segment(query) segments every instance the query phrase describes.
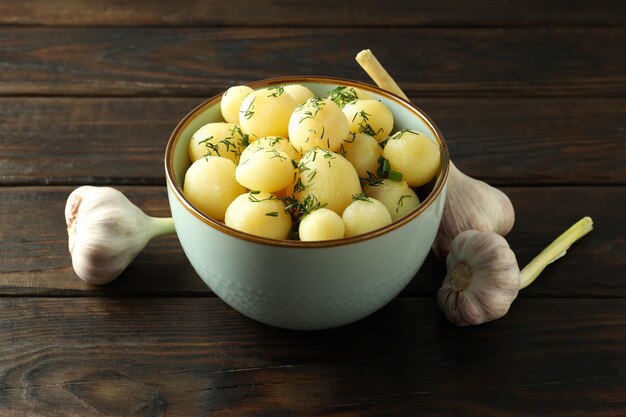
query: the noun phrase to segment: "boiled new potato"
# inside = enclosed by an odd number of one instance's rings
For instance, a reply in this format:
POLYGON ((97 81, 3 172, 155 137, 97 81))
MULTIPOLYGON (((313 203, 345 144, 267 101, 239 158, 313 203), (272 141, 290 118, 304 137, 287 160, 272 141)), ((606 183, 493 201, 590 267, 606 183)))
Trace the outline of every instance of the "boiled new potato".
POLYGON ((344 155, 352 164, 361 178, 368 178, 368 172, 372 174, 376 173, 379 165, 379 158, 383 155, 383 150, 374 137, 363 133, 358 133, 353 135, 349 135, 349 138, 343 143, 344 155))
POLYGON ((410 187, 418 187, 427 183, 434 178, 439 168, 441 155, 439 147, 436 143, 424 135, 418 132, 410 130, 401 130, 390 137, 383 151, 383 156, 388 159, 392 170, 402 173, 404 179, 410 187))
POLYGON ((239 196, 228 206, 225 216, 225 224, 235 229, 258 236, 276 239, 287 239, 291 228, 292 222, 290 215, 285 212, 285 207, 282 201, 275 196, 269 193, 259 192, 254 191, 239 196))
POLYGON ((245 135, 237 124, 217 122, 204 125, 193 134, 189 144, 189 155, 192 162, 193 162, 205 156, 218 156, 226 158, 238 163, 241 153, 245 146, 245 135))
POLYGON ((291 96, 298 105, 302 104, 311 98, 315 96, 313 92, 305 86, 298 84, 292 84, 286 85, 284 87, 285 92, 291 96))
POLYGON ((240 107, 239 120, 240 125, 243 131, 251 135, 250 141, 267 136, 280 136, 287 137, 289 121, 290 117, 297 105, 293 98, 285 92, 283 86, 279 87, 271 87, 258 90, 251 93, 244 99, 240 107))
POLYGON ((313 211, 309 214, 303 217, 299 226, 299 236, 301 241, 317 241, 344 238, 345 226, 341 217, 333 211, 326 208, 320 208, 313 211))
POLYGON ((345 210, 342 216, 345 226, 345 236, 348 237, 361 234, 386 226, 392 222, 391 217, 386 207, 379 201, 372 198, 360 197, 352 202, 345 210))
POLYGON ((334 102, 341 108, 343 108, 347 104, 356 100, 361 99, 372 99, 373 97, 368 93, 360 89, 354 87, 342 86, 338 86, 327 93, 327 98, 334 102))
POLYGON ((184 194, 189 200, 193 204, 200 210, 206 214, 218 220, 224 220, 226 209, 236 197, 246 192, 245 188, 238 183, 235 178, 235 173, 236 165, 230 160, 225 158, 214 156, 207 156, 209 157, 199 159, 192 164, 188 169, 185 176, 183 190, 184 194))
POLYGON ((271 148, 278 150, 287 154, 290 158, 296 162, 300 160, 301 155, 291 144, 288 139, 278 136, 269 136, 256 140, 248 145, 248 147, 241 153, 240 163, 244 162, 249 154, 258 147, 271 148))
POLYGON ((291 160, 287 154, 274 148, 261 146, 253 149, 247 148, 243 153, 244 158, 236 168, 236 179, 240 184, 249 189, 262 191, 270 193, 279 191, 284 189, 293 182, 294 174, 294 167, 291 160))
POLYGON ((396 181, 385 179, 380 182, 373 184, 365 184, 364 189, 366 195, 380 201, 388 210, 393 221, 400 219, 418 207, 420 203, 419 199, 415 192, 411 189, 405 181, 396 181))
POLYGON ((350 162, 339 154, 319 148, 315 148, 308 151, 304 154, 298 166, 298 180, 293 188, 295 197, 299 201, 304 201, 306 197, 312 195, 323 205, 341 215, 346 207, 352 202, 352 196, 362 192, 358 174, 350 162))
POLYGON ((376 138, 379 142, 386 138, 392 131, 394 122, 392 113, 384 104, 376 100, 371 99, 369 100, 356 100, 345 105, 342 110, 348 120, 350 133, 365 133, 376 138))
POLYGON ((335 103, 327 99, 314 97, 308 100, 302 105, 297 107, 291 116, 289 123, 289 139, 292 145, 301 153, 313 148, 318 147, 336 152, 339 151, 342 143, 348 136, 348 122, 341 110, 335 103))
POLYGON ((225 121, 229 123, 239 124, 239 113, 241 105, 246 96, 255 91, 251 88, 244 85, 230 87, 223 95, 220 104, 220 106, 222 115, 225 121))

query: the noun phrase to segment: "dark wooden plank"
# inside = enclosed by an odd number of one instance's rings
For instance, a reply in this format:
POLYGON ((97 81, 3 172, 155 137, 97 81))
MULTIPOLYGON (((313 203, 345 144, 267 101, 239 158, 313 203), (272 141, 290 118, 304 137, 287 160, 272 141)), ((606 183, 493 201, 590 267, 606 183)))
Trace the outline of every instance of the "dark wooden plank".
POLYGON ((25 0, 18 2, 0 3, 0 24, 39 25, 253 25, 377 26, 386 25, 517 25, 557 24, 600 25, 624 25, 626 21, 626 9, 621 1, 601 0, 592 3, 578 0, 568 2, 531 0, 522 2, 504 2, 492 0, 478 2, 438 1, 436 7, 431 2, 420 0, 400 0, 385 5, 372 0, 346 1, 319 0, 314 3, 306 2, 293 2, 240 0, 228 3, 216 0, 189 0, 181 3, 145 0, 122 3, 99 0, 76 1, 70 0, 25 0))
MULTIPOLYGON (((23 294, 92 296, 153 294, 162 295, 211 295, 208 290, 189 265, 175 236, 158 239, 151 243, 133 264, 112 284, 97 288, 86 286, 72 271, 62 210, 72 187, 2 187, 0 191, 0 218, 8 219, 0 230, 0 292, 4 294, 23 294)), ((521 296, 542 297, 597 297, 620 298, 626 297, 626 284, 623 278, 626 270, 626 225, 623 218, 623 208, 626 204, 626 187, 514 187, 504 189, 511 197, 517 211, 517 224, 508 239, 522 267, 553 239, 582 216, 589 215, 595 220, 596 230, 573 247, 569 255, 548 268, 537 282, 523 292, 521 296)), ((445 273, 444 266, 430 256, 421 271, 401 295, 405 296, 432 296, 438 288, 445 273)), ((165 187, 121 187, 131 200, 152 215, 167 216, 169 212, 165 187)))
POLYGON ((189 111, 203 101, 202 99, 153 98, 149 99, 122 98, 2 98, 0 104, 0 180, 4 184, 42 183, 47 184, 69 183, 165 184, 163 160, 166 144, 177 123, 189 111))
POLYGON ((372 48, 406 92, 423 96, 497 96, 506 95, 541 96, 624 96, 626 92, 626 61, 619 52, 626 48, 626 28, 499 28, 481 29, 417 28, 212 28, 96 28, 2 27, 0 31, 1 66, 0 79, 0 95, 180 95, 209 96, 223 90, 229 85, 255 79, 284 75, 320 74, 365 80, 365 75, 354 61, 355 54, 361 49, 372 48))
POLYGON ((626 300, 520 300, 504 319, 478 327, 458 328, 447 323, 432 300, 401 299, 356 324, 329 331, 315 332, 284 331, 261 325, 236 313, 217 299, 201 298, 94 299, 18 298, 0 298, 0 415, 93 416, 107 415, 160 416, 268 416, 456 416, 460 415, 501 416, 614 416, 626 414, 626 357, 626 300))
MULTIPOLYGON (((453 159, 467 173, 495 184, 626 184, 626 155, 623 144, 626 99, 570 99, 565 106, 560 99, 448 99, 414 98, 414 102, 436 121, 448 142, 453 159)), ((163 154, 167 139, 179 120, 204 99, 194 98, 0 98, 0 184, 164 184, 163 154)))

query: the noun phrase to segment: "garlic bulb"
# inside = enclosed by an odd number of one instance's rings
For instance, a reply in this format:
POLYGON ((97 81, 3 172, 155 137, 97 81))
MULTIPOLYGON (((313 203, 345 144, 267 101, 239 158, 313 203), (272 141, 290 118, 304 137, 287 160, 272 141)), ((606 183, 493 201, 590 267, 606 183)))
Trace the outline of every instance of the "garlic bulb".
POLYGON ((452 242, 451 249, 446 261, 447 274, 437 295, 439 305, 449 320, 456 325, 474 325, 499 318, 505 315, 520 290, 531 284, 548 264, 563 256, 568 248, 576 241, 592 230, 593 224, 591 218, 585 217, 567 230, 520 271, 515 255, 504 238, 498 234, 491 232, 468 230, 457 235, 452 242))
POLYGON ((446 259, 449 252, 452 240, 460 233, 467 230, 488 231, 504 236, 513 228, 515 217, 513 205, 506 194, 482 181, 470 177, 462 173, 451 161, 448 182, 448 190, 439 230, 432 249, 439 259, 446 259))
POLYGON ((65 209, 65 215, 68 233, 68 242, 74 270, 79 277, 90 284, 104 284, 116 279, 152 238, 175 231, 172 218, 155 218, 148 216, 116 189, 105 187, 82 186, 73 191, 68 198, 65 209))
MULTIPOLYGON (((460 172, 451 161, 450 168, 446 201, 439 231, 433 247, 434 254, 440 259, 445 259, 450 249, 450 245, 455 236, 466 230, 475 230, 495 232, 503 236, 507 234, 513 226, 515 218, 513 207, 508 197, 502 192, 481 181, 472 178, 460 172)), ((407 97, 369 49, 357 53, 356 60, 360 65, 380 88, 387 90, 409 101, 407 97)))
POLYGON ((446 260, 446 267, 448 272, 438 293, 439 305, 452 323, 459 325, 478 324, 501 317, 507 313, 511 304, 518 294, 520 283, 519 267, 514 253, 510 248, 506 240, 500 235, 490 232, 470 230, 461 233, 454 239, 451 250, 446 260))

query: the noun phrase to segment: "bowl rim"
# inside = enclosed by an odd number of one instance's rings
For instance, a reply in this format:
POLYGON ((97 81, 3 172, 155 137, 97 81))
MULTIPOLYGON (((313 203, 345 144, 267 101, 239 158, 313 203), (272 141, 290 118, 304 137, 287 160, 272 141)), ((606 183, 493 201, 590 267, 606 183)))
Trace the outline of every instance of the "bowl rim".
POLYGON ((174 163, 174 150, 181 137, 182 132, 201 112, 217 104, 221 99, 223 92, 216 95, 206 100, 187 113, 177 125, 170 136, 166 146, 164 161, 167 185, 172 191, 174 195, 188 212, 212 228, 236 238, 255 243, 272 246, 299 248, 322 248, 347 245, 360 242, 384 235, 409 223, 430 207, 443 191, 449 174, 450 166, 448 147, 440 130, 425 112, 410 102, 397 95, 372 85, 356 81, 336 77, 318 76, 285 76, 265 79, 243 84, 254 89, 264 88, 278 84, 294 84, 307 83, 336 84, 354 87, 375 93, 397 102, 422 120, 431 130, 439 144, 442 161, 438 174, 438 178, 429 194, 413 212, 386 226, 355 236, 329 240, 317 241, 285 240, 262 237, 237 230, 203 213, 186 198, 180 185, 176 181, 173 167, 174 163))

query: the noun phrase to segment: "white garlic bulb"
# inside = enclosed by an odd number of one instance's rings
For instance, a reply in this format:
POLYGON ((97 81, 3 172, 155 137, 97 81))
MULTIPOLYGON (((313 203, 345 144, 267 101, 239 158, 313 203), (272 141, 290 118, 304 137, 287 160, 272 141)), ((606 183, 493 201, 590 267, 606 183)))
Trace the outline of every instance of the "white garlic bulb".
POLYGON ((474 325, 499 318, 505 315, 520 290, 531 284, 545 268, 549 264, 562 257, 573 243, 591 231, 593 227, 592 218, 584 217, 558 237, 525 267, 520 271, 515 255, 504 238, 497 233, 471 230, 462 232, 453 239, 449 255, 446 260, 447 274, 437 295, 439 305, 449 320, 456 325, 474 325))
POLYGON ((458 170, 451 161, 448 182, 448 190, 442 218, 437 236, 433 246, 434 253, 440 259, 445 259, 448 254, 452 240, 460 233, 466 230, 488 231, 504 236, 513 228, 515 217, 513 205, 506 194, 482 181, 470 177, 458 170))
POLYGON ((512 302, 517 296, 520 285, 519 269, 515 255, 504 238, 497 233, 469 230, 461 233, 454 239, 451 249, 446 261, 447 273, 442 285, 438 292, 438 302, 449 320, 454 324, 461 325, 478 324, 501 317, 506 314, 512 302))
POLYGON ((68 198, 65 209, 65 215, 68 233, 68 242, 74 270, 79 277, 88 283, 98 285, 107 283, 117 278, 152 238, 175 231, 172 218, 154 218, 146 215, 143 211, 133 204, 118 190, 108 187, 82 186, 73 191, 68 198))

